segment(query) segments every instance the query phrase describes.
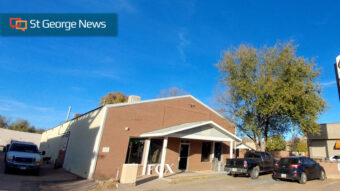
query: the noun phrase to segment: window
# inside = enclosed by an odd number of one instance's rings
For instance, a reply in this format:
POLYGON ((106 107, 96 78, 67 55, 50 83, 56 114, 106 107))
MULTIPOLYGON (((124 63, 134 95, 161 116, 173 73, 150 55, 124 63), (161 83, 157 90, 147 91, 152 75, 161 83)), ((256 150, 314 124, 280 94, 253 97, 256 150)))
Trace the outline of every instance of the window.
POLYGON ((21 144, 17 143, 13 143, 10 147, 10 151, 24 152, 33 153, 37 153, 39 152, 36 146, 35 145, 21 144))
POLYGON ((201 160, 201 162, 209 162, 210 160, 211 150, 211 146, 212 146, 211 142, 202 142, 201 160))
POLYGON ((247 152, 244 157, 245 158, 261 158, 261 155, 259 153, 250 151, 251 152, 247 152))
POLYGON ((272 155, 267 153, 265 153, 265 159, 271 159, 272 157, 272 155))
POLYGON ((301 163, 298 158, 281 158, 279 162, 277 163, 282 164, 300 164, 301 163))
POLYGON ((134 163, 141 164, 143 154, 144 146, 144 139, 134 138, 130 138, 128 147, 126 159, 125 163, 132 164, 130 163, 134 163))
POLYGON ((163 144, 163 140, 161 139, 151 139, 150 146, 149 154, 148 159, 148 163, 151 164, 156 164, 160 163, 161 157, 162 148, 163 144))

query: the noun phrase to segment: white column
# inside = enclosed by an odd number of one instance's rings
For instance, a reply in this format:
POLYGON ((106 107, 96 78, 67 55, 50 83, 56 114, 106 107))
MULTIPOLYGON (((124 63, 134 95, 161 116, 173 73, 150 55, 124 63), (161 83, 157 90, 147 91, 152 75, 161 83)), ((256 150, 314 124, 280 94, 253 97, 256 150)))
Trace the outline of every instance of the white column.
POLYGON ((233 142, 235 141, 230 141, 230 150, 229 155, 230 153, 230 158, 233 158, 233 142))
POLYGON ((166 154, 168 139, 168 137, 164 137, 163 145, 162 149, 161 162, 160 169, 159 178, 163 178, 164 176, 164 170, 165 164, 166 154))
POLYGON ((145 175, 146 173, 147 164, 149 152, 150 146, 150 138, 149 138, 145 140, 144 150, 143 153, 143 157, 142 162, 143 166, 142 175, 145 175))
POLYGON ((215 149, 215 141, 213 141, 212 144, 212 160, 213 160, 215 156, 215 151, 214 153, 215 149))

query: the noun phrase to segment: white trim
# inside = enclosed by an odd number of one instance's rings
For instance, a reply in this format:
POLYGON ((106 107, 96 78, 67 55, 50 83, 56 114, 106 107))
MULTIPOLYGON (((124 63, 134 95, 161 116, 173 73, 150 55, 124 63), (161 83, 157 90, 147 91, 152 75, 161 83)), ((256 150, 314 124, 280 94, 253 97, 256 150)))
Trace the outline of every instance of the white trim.
MULTIPOLYGON (((234 126, 236 131, 236 126, 235 124, 231 122, 219 113, 210 107, 191 95, 185 95, 181 96, 178 96, 163 98, 154 99, 148 100, 132 103, 125 103, 109 104, 102 106, 101 107, 102 108, 107 108, 120 107, 132 105, 147 103, 162 101, 178 99, 185 98, 191 98, 211 111, 234 126)), ((62 123, 56 126, 46 130, 47 131, 52 130, 62 125, 72 121, 76 119, 77 118, 74 118, 70 120, 62 123)), ((100 109, 101 108, 99 107, 97 108, 92 110, 88 112, 87 112, 81 116, 80 117, 84 116, 93 112, 98 109, 100 109)))
POLYGON ((177 134, 169 137, 173 137, 187 139, 192 139, 201 140, 210 141, 214 141, 221 142, 219 141, 226 142, 224 141, 229 141, 233 140, 229 138, 224 138, 209 136, 193 135, 179 134, 177 134))
POLYGON ((211 162, 212 162, 215 156, 215 141, 213 141, 212 144, 212 155, 211 162))
POLYGON ((187 98, 191 98, 193 99, 202 105, 206 108, 208 109, 223 119, 232 124, 236 129, 236 125, 235 124, 231 122, 219 113, 193 96, 191 95, 185 95, 181 96, 177 96, 164 98, 160 98, 148 100, 132 103, 125 103, 109 104, 105 106, 110 108, 113 107, 119 107, 131 105, 147 103, 154 102, 170 100, 176 99, 187 98))
POLYGON ((178 96, 163 98, 159 98, 155 99, 147 100, 131 103, 124 103, 110 104, 105 105, 110 108, 115 107, 120 107, 124 106, 140 104, 154 102, 170 100, 184 98, 189 97, 193 97, 190 95, 186 95, 182 96, 178 96))
POLYGON ((103 106, 104 112, 102 118, 101 124, 95 140, 93 151, 94 155, 92 159, 91 158, 90 168, 88 176, 88 179, 93 179, 93 177, 95 170, 97 162, 99 150, 100 149, 100 145, 102 137, 104 127, 106 119, 107 113, 108 108, 104 106, 104 108, 103 106))
POLYGON ((230 149, 229 154, 231 160, 233 157, 233 142, 235 141, 230 141, 230 146, 229 147, 230 149))
POLYGON ((205 104, 201 101, 191 95, 189 96, 194 99, 194 100, 198 102, 211 111, 217 115, 233 125, 234 125, 235 129, 235 134, 236 132, 236 126, 235 124, 231 122, 219 113, 207 105, 205 104))
POLYGON ((248 149, 253 150, 253 148, 252 148, 246 144, 242 143, 241 143, 235 147, 237 148, 235 149, 248 149))
POLYGON ((143 163, 142 175, 145 175, 146 173, 147 164, 148 158, 150 147, 151 139, 149 138, 150 139, 146 139, 145 142, 144 147, 143 158, 142 165, 143 163))
MULTIPOLYGON (((168 132, 157 133, 153 133, 153 131, 141 134, 140 137, 158 137, 165 136, 179 132, 191 129, 205 125, 212 125, 220 130, 225 133, 232 137, 234 140, 238 141, 242 141, 242 140, 233 134, 216 123, 212 121, 204 121, 206 122, 199 123, 195 123, 187 127, 179 129, 167 131, 168 132)), ((231 141, 228 139, 218 138, 221 139, 218 141, 231 141)), ((185 138, 184 136, 183 138, 185 138)), ((209 140, 208 138, 207 140, 209 140)))
POLYGON ((164 137, 162 149, 161 162, 160 167, 159 178, 163 178, 164 176, 164 169, 166 157, 167 146, 168 142, 168 137, 164 137))
POLYGON ((153 133, 153 131, 145 133, 143 133, 142 132, 141 137, 151 136, 149 137, 156 137, 163 136, 179 132, 187 130, 201 126, 206 125, 210 123, 211 122, 207 121, 205 122, 199 123, 199 124, 194 122, 195 124, 189 126, 184 128, 173 130, 161 133, 153 133))

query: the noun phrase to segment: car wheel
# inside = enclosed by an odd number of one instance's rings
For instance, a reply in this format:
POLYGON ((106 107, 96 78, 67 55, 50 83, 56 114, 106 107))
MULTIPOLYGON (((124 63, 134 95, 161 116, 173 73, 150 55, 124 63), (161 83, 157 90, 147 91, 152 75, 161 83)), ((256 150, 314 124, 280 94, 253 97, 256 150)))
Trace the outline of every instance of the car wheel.
POLYGON ((321 170, 320 175, 320 180, 325 180, 326 178, 326 176, 324 170, 321 170))
POLYGON ((305 184, 307 181, 307 177, 305 173, 303 172, 302 171, 299 182, 301 184, 305 184))
POLYGON ((279 179, 273 175, 272 174, 272 179, 276 181, 279 179))
POLYGON ((233 177, 238 177, 238 174, 232 174, 233 177))
POLYGON ((257 179, 259 176, 259 172, 260 170, 258 166, 257 166, 253 168, 250 174, 251 178, 253 179, 257 179))

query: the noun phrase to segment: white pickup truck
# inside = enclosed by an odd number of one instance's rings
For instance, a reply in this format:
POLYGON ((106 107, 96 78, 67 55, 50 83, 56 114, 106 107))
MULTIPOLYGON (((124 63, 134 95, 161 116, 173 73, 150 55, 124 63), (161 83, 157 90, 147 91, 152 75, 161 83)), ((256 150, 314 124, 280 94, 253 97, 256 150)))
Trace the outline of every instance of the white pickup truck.
MULTIPOLYGON (((41 156, 41 155, 36 145, 32 143, 23 142, 19 142, 13 141, 10 145, 5 151, 6 151, 5 162, 5 173, 9 173, 10 171, 15 169, 16 170, 33 171, 35 175, 39 175, 40 170, 41 156)), ((41 154, 44 155, 44 152, 41 154)))

